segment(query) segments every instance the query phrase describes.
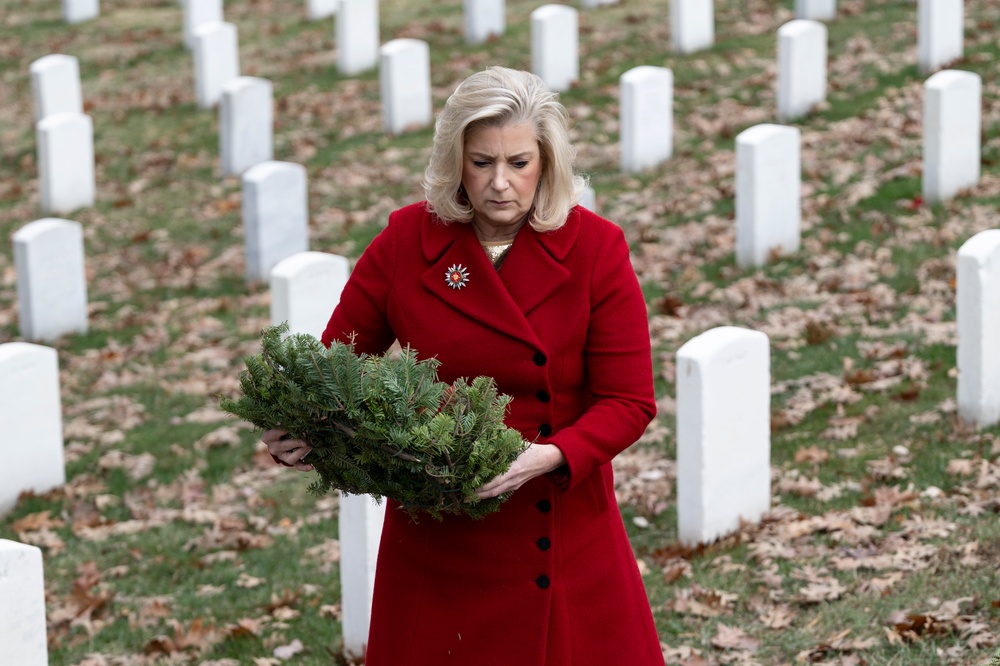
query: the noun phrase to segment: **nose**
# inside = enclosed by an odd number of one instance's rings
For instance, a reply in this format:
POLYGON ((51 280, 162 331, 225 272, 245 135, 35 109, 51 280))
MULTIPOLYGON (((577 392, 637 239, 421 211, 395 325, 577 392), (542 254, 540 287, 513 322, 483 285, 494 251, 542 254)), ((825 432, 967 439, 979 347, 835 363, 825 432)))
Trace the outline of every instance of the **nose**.
POLYGON ((494 171, 491 178, 491 185, 495 191, 499 192, 505 190, 508 185, 508 180, 506 176, 505 169, 503 164, 498 164, 494 166, 494 171))

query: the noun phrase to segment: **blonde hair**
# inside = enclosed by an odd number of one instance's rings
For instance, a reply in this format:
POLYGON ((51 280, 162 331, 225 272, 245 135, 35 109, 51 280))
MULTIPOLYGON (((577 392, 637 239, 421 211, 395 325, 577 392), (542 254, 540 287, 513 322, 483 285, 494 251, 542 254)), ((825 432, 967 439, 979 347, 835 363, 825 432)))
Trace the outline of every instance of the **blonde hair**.
POLYGON ((482 128, 514 126, 529 123, 534 126, 538 140, 542 163, 542 173, 530 223, 536 231, 551 231, 561 227, 586 186, 585 177, 574 174, 573 165, 576 152, 568 137, 568 113, 558 99, 558 94, 550 91, 539 77, 528 72, 499 67, 491 67, 467 78, 449 98, 437 120, 431 156, 425 174, 423 186, 429 209, 445 222, 470 222, 474 211, 464 196, 459 195, 463 170, 464 144, 470 133, 482 128))

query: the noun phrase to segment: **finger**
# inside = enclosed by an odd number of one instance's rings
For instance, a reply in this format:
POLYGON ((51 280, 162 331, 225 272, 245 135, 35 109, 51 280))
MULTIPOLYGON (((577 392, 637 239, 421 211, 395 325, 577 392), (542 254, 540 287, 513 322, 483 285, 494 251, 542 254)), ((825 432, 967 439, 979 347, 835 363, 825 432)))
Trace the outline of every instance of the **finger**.
POLYGON ((261 439, 269 445, 278 441, 287 434, 287 431, 280 429, 267 429, 262 434, 261 439))
POLYGON ((276 456, 280 457, 288 463, 294 462, 283 457, 285 455, 297 450, 302 449, 309 450, 310 448, 305 441, 298 439, 279 439, 279 440, 268 443, 269 452, 276 456))
POLYGON ((294 469, 305 472, 311 471, 314 469, 313 465, 299 462, 294 465, 294 469))

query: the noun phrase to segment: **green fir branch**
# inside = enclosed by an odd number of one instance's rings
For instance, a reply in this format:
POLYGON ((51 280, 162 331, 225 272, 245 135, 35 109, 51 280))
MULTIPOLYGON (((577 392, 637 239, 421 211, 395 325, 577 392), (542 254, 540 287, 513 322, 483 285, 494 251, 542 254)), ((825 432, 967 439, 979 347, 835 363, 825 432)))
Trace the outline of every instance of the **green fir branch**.
POLYGON ((440 520, 444 514, 463 514, 477 519, 497 510, 506 496, 485 500, 476 499, 475 489, 506 470, 526 446, 518 432, 503 425, 511 397, 498 393, 492 378, 458 379, 450 386, 437 380, 437 359, 420 360, 411 348, 396 356, 355 355, 353 345, 334 342, 328 349, 311 335, 289 334, 287 323, 263 330, 260 353, 245 359, 246 369, 240 374, 240 399, 221 399, 220 408, 261 428, 280 428, 308 442, 314 449, 309 459, 319 476, 308 488, 319 496, 333 490, 395 499, 413 516, 423 511, 440 520))

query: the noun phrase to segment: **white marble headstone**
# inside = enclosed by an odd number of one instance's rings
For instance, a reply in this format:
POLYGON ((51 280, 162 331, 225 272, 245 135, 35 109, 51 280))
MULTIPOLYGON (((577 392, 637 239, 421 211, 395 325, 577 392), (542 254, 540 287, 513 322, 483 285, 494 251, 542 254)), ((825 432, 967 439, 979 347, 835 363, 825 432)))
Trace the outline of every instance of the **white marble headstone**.
POLYGON ((365 654, 367 646, 377 557, 386 507, 386 503, 377 504, 369 495, 348 495, 341 492, 339 506, 340 574, 341 580, 342 628, 345 656, 357 658, 365 654))
POLYGON ((223 0, 181 0, 183 11, 184 43, 188 49, 193 50, 195 46, 195 38, 196 30, 204 24, 224 21, 223 6, 223 0))
POLYGON ((271 161, 258 164, 244 172, 242 179, 243 193, 243 215, 247 281, 266 280, 270 271, 278 262, 296 253, 308 250, 308 186, 306 169, 302 165, 286 162, 271 161))
POLYGON ((0 538, 0 645, 2 645, 3 663, 13 666, 48 666, 47 634, 43 561, 41 550, 37 547, 0 538))
POLYGON ((84 245, 82 225, 74 221, 55 218, 45 218, 28 223, 14 233, 13 240, 17 285, 19 324, 23 337, 30 340, 50 342, 67 333, 85 333, 88 329, 88 316, 84 245))
POLYGON ((311 20, 315 20, 332 17, 336 14, 337 7, 340 0, 307 0, 307 17, 311 20))
POLYGON ((345 75, 355 75, 374 68, 378 65, 380 38, 379 5, 377 0, 340 0, 336 22, 337 63, 339 72, 345 75))
POLYGON ((271 296, 270 305, 270 318, 273 326, 287 321, 289 325, 289 334, 304 333, 320 338, 340 297, 350 273, 350 264, 346 258, 338 255, 313 251, 306 251, 294 254, 282 260, 271 269, 269 279, 271 296))
POLYGON ((194 76, 198 106, 204 109, 212 108, 219 104, 225 86, 240 75, 238 40, 237 27, 233 24, 225 22, 202 23, 195 31, 194 42, 194 76))
POLYGON ((380 49, 380 86, 383 126, 389 133, 397 135, 412 129, 424 127, 430 124, 432 119, 432 106, 430 72, 430 51, 428 43, 418 39, 395 39, 384 44, 380 49))
POLYGON ((0 515, 12 509, 22 492, 44 493, 65 484, 65 477, 58 361, 56 349, 25 342, 0 343, 0 421, 3 425, 5 442, 2 446, 4 462, 0 467, 0 515))
POLYGON ((620 123, 621 167, 624 172, 638 172, 656 166, 671 158, 673 143, 673 74, 670 69, 651 66, 639 66, 626 71, 620 78, 620 123))
POLYGON ((676 353, 677 379, 676 400, 677 422, 677 502, 679 539, 687 544, 708 543, 737 529, 742 521, 756 522, 770 509, 770 396, 769 339, 763 332, 725 326, 709 330, 684 344, 676 353))
POLYGON ((962 57, 964 50, 964 0, 918 0, 918 64, 921 72, 930 73, 962 57))
POLYGON ((836 0, 795 0, 795 15, 797 19, 804 19, 822 21, 829 21, 836 18, 836 0))
POLYGON ((772 252, 791 253, 799 250, 801 229, 801 178, 800 133, 797 128, 771 124, 761 124, 745 130, 736 137, 736 174, 735 178, 736 222, 736 258, 738 265, 745 267, 765 264, 772 252))
POLYGON ((506 18, 505 0, 463 0, 463 10, 466 42, 470 44, 479 44, 485 42, 492 36, 500 36, 504 34, 506 18))
POLYGON ((73 56, 58 54, 51 54, 35 60, 30 66, 30 73, 36 122, 50 115, 64 112, 83 113, 83 107, 78 58, 73 56))
POLYGON ((559 92, 568 90, 579 78, 578 29, 578 13, 576 9, 563 5, 548 4, 531 11, 531 50, 532 72, 540 77, 551 90, 559 92))
POLYGON ((714 0, 670 0, 671 35, 674 51, 686 54, 713 47, 714 42, 714 0))
POLYGON ((586 208, 592 212, 597 213, 596 197, 596 193, 593 187, 587 186, 582 193, 579 200, 579 205, 586 208))
POLYGON ((99 7, 99 0, 62 0, 63 14, 65 22, 72 24, 79 23, 94 19, 98 17, 100 12, 99 7))
POLYGON ((956 70, 945 70, 932 75, 924 84, 923 166, 922 190, 925 201, 933 203, 952 198, 962 189, 977 185, 981 172, 981 148, 982 84, 979 74, 956 70))
POLYGON ((958 251, 957 272, 957 310, 956 315, 958 335, 957 354, 958 377, 957 398, 959 415, 965 420, 986 428, 1000 422, 1000 229, 990 229, 977 234, 965 242, 958 251))
POLYGON ((826 99, 827 65, 827 27, 818 21, 797 19, 787 23, 778 30, 777 114, 780 120, 786 121, 807 115, 813 107, 826 99))
POLYGON ((94 206, 96 185, 95 186, 93 124, 90 117, 81 113, 62 112, 49 115, 36 123, 39 183, 42 213, 68 213, 79 208, 94 206))
POLYGON ((252 166, 273 159, 273 97, 271 81, 255 77, 237 77, 229 82, 223 89, 220 106, 220 150, 223 176, 239 175, 252 166))

